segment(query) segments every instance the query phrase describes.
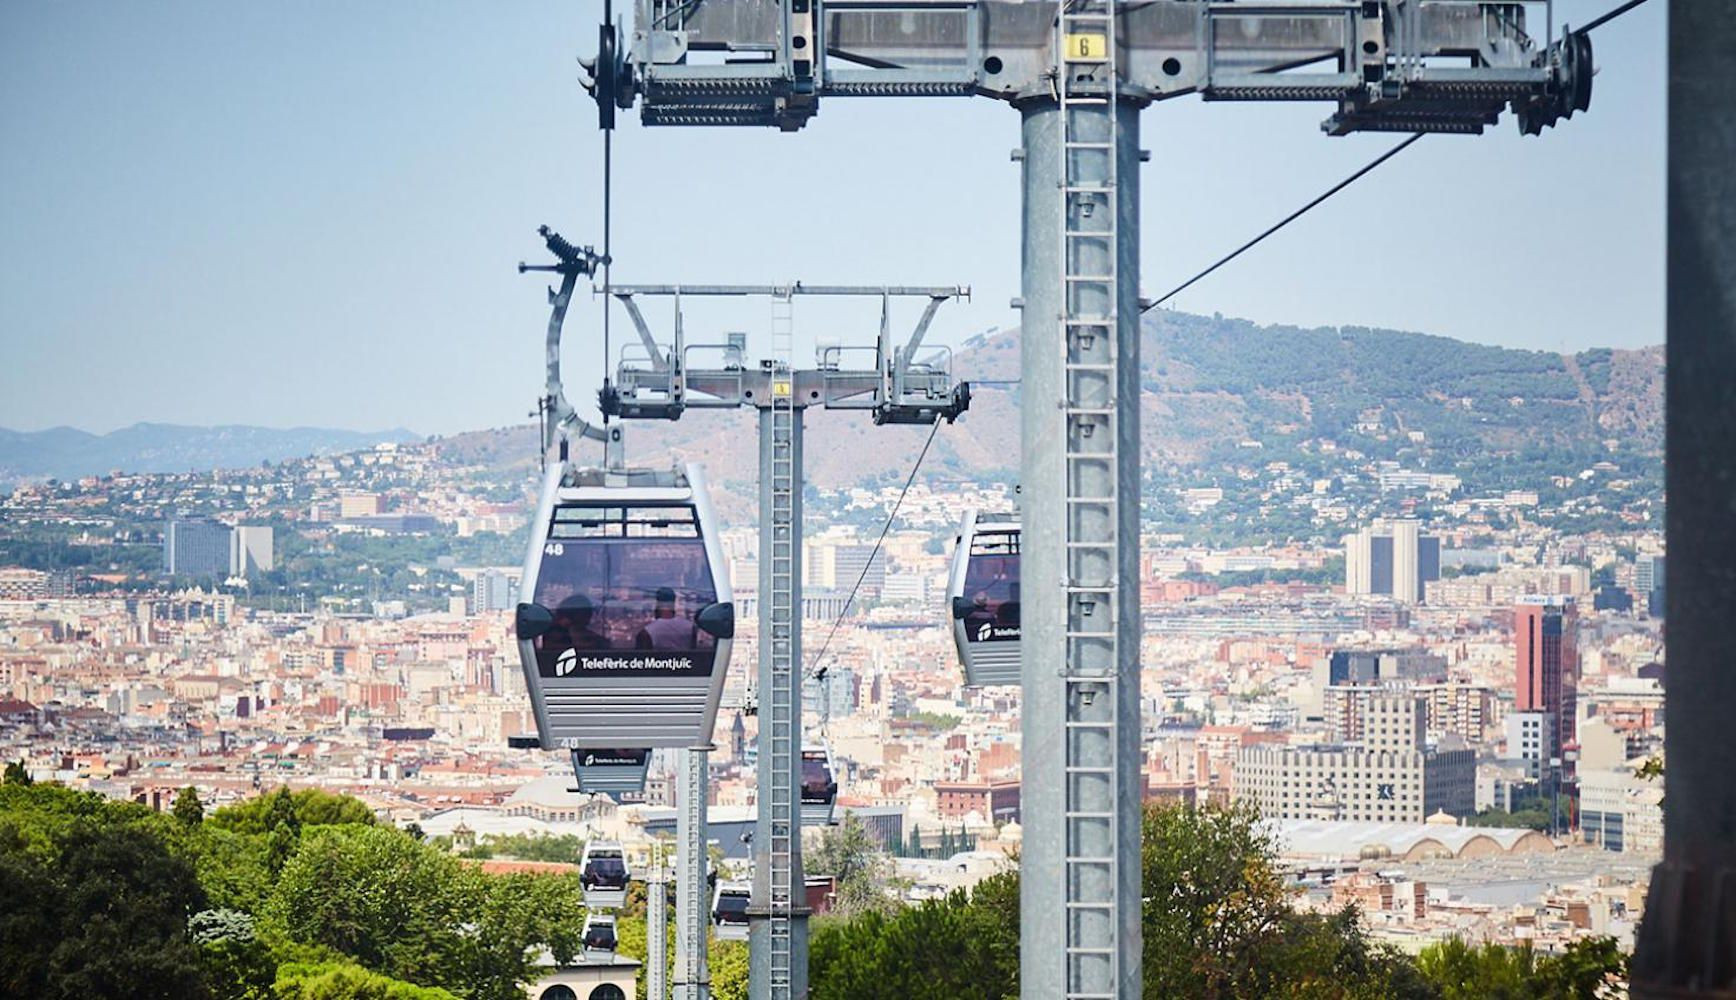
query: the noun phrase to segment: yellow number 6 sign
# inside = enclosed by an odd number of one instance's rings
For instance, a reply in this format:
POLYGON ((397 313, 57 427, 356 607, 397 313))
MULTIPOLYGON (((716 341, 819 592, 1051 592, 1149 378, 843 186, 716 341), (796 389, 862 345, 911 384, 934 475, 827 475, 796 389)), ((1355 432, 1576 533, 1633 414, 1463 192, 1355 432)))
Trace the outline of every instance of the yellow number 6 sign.
POLYGON ((1107 38, 1105 34, 1070 33, 1065 36, 1065 57, 1067 61, 1104 61, 1107 55, 1107 38))

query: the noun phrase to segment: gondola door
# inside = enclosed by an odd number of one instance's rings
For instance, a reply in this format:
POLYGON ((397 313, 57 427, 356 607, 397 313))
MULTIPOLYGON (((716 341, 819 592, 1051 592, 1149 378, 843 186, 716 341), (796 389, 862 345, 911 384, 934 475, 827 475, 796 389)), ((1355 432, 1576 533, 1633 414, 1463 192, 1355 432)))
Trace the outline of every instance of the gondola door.
POLYGON ((1021 647, 1020 525, 1012 516, 981 516, 972 510, 966 514, 955 547, 949 580, 949 592, 955 642, 968 686, 1017 684, 1021 682, 1021 647))

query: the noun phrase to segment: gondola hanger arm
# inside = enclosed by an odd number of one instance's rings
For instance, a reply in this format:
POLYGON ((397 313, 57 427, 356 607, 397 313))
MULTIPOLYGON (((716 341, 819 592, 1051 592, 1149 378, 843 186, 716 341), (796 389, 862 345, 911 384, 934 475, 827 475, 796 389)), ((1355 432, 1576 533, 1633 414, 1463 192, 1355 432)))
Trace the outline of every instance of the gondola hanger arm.
POLYGON ((546 439, 541 443, 545 454, 557 439, 568 441, 576 438, 607 442, 606 432, 584 420, 566 399, 561 374, 561 342, 566 314, 579 278, 593 275, 604 259, 589 247, 576 247, 544 225, 537 230, 558 261, 551 265, 530 265, 522 262, 518 265, 520 273, 532 271, 557 273, 562 277, 558 289, 550 287, 548 295, 551 310, 545 342, 546 360, 545 393, 551 418, 546 439))

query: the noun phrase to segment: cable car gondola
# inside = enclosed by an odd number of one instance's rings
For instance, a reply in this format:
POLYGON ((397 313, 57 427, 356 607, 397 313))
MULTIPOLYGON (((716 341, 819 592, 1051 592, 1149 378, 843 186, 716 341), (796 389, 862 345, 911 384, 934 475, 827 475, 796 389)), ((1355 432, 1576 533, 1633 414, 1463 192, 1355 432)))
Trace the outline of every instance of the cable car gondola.
POLYGON ((746 941, 749 937, 749 908, 752 888, 745 882, 720 882, 714 892, 712 915, 715 936, 719 941, 732 940, 746 941))
POLYGON ((543 748, 576 749, 690 747, 710 740, 725 676, 735 624, 730 588, 703 477, 697 466, 670 471, 576 469, 557 462, 546 475, 522 581, 531 601, 518 605, 516 624, 522 663, 543 748))
POLYGON ((616 909, 625 905, 628 885, 631 876, 621 844, 611 842, 593 841, 586 844, 582 853, 580 878, 586 907, 593 909, 616 909))
POLYGON ((838 785, 829 747, 809 745, 803 748, 801 754, 801 784, 800 797, 801 821, 804 826, 832 825, 838 785))
POLYGON ((616 924, 614 915, 593 914, 588 916, 582 934, 583 957, 589 962, 609 962, 614 959, 617 946, 616 924))
POLYGON ((644 790, 652 750, 645 749, 588 749, 571 751, 572 764, 577 778, 577 791, 587 794, 603 794, 620 801, 623 796, 637 794, 644 790))
POLYGON ((966 513, 957 538, 949 578, 954 637, 968 686, 1020 684, 1021 680, 1020 637, 1020 523, 1013 514, 979 514, 973 510, 966 513))

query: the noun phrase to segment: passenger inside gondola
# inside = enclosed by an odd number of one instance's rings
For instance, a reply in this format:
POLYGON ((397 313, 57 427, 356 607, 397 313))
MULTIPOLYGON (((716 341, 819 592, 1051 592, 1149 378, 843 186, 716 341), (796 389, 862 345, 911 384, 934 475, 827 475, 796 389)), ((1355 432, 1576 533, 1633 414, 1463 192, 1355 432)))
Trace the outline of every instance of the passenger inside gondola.
POLYGON ((819 755, 810 756, 805 753, 802 762, 802 775, 801 798, 804 803, 831 804, 835 799, 837 791, 837 784, 826 760, 819 755))
POLYGON ((635 639, 635 649, 669 651, 676 650, 680 651, 696 649, 699 644, 698 628, 690 618, 677 616, 675 591, 668 587, 660 587, 655 594, 655 602, 651 620, 640 630, 635 639))
POLYGON ((581 874, 581 883, 586 888, 620 889, 627 885, 629 878, 627 869, 622 858, 615 856, 599 856, 591 859, 581 874))
POLYGON ((570 650, 589 651, 609 649, 608 641, 592 627, 595 614, 595 604, 583 594, 574 593, 562 600, 554 612, 554 622, 550 629, 535 640, 539 666, 546 673, 552 670, 557 674, 570 673, 571 663, 562 669, 562 656, 570 650))
POLYGON ((613 952, 617 946, 617 939, 613 920, 594 919, 588 923, 583 932, 583 945, 588 951, 599 952, 613 952))
POLYGON ((715 652, 716 637, 697 625, 696 616, 717 601, 703 542, 698 539, 633 539, 563 540, 560 552, 544 554, 535 590, 537 603, 554 611, 555 625, 536 640, 537 657, 544 676, 568 676, 576 666, 570 653, 563 664, 560 658, 568 650, 607 650, 689 655, 697 667, 708 667, 715 652))
POLYGON ((574 594, 561 603, 555 614, 555 625, 549 634, 566 647, 583 650, 598 650, 610 648, 607 640, 591 627, 596 612, 593 604, 584 594, 574 594))
POLYGON ((726 889, 719 893, 714 910, 714 922, 721 924, 732 924, 745 925, 749 923, 748 911, 750 902, 749 895, 745 890, 726 889))
POLYGON ((1019 625, 1020 605, 1017 556, 976 555, 971 557, 967 570, 965 592, 971 595, 971 609, 963 616, 966 633, 974 642, 996 637, 995 630, 1019 625))

